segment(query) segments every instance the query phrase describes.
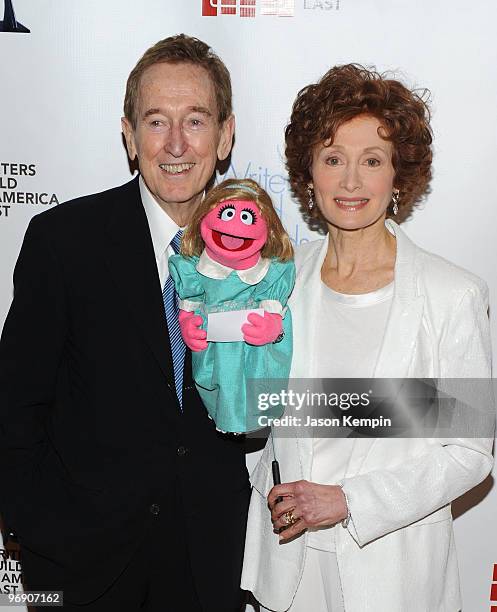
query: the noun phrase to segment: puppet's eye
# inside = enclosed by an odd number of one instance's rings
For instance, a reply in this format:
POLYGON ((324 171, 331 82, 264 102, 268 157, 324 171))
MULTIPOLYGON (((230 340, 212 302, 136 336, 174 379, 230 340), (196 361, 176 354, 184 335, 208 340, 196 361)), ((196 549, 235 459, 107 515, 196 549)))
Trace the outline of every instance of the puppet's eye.
POLYGON ((252 210, 248 209, 244 209, 240 214, 240 218, 242 222, 243 223, 247 225, 251 225, 255 223, 256 219, 255 213, 252 210))
POLYGON ((222 208, 218 215, 221 220, 225 221, 229 221, 233 219, 235 215, 236 210, 234 207, 230 206, 225 206, 227 207, 222 208))

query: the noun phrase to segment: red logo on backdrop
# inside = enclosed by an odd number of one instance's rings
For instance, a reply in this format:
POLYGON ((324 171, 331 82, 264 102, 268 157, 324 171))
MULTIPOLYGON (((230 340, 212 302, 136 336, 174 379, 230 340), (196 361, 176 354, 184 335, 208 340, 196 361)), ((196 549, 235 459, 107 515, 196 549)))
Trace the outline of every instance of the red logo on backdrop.
POLYGON ((233 15, 239 14, 240 17, 256 17, 256 0, 202 0, 202 16, 233 15))
MULTIPOLYGON (((492 582, 490 590, 490 601, 493 602, 497 602, 497 564, 494 564, 493 571, 492 582)), ((491 605, 491 608, 490 612, 497 612, 497 605, 491 605)))

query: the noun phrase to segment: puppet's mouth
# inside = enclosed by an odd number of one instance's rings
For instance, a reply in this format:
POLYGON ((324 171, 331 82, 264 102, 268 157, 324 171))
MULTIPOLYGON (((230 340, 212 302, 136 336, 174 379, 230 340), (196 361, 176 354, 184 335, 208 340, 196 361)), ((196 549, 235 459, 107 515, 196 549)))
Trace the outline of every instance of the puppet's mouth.
POLYGON ((212 236, 214 241, 217 246, 223 249, 231 251, 241 251, 246 249, 250 247, 255 239, 239 237, 227 234, 214 230, 212 230, 212 236))

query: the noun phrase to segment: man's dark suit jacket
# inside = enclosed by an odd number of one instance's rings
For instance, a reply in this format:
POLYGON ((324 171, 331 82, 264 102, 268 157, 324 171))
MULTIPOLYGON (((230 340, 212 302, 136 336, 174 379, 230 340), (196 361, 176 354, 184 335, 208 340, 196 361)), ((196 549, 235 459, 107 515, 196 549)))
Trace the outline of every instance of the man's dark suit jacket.
POLYGON ((191 357, 187 352, 182 414, 175 395, 171 353, 157 268, 148 224, 140 196, 137 178, 124 186, 69 202, 36 216, 29 225, 14 273, 14 300, 4 327, 0 348, 0 512, 28 554, 31 573, 47 585, 65 590, 65 598, 78 602, 91 600, 101 594, 128 562, 157 509, 151 507, 170 490, 179 490, 184 506, 184 518, 194 580, 200 600, 208 610, 227 610, 239 583, 249 492, 249 485, 242 444, 216 432, 195 389, 191 375, 191 357))

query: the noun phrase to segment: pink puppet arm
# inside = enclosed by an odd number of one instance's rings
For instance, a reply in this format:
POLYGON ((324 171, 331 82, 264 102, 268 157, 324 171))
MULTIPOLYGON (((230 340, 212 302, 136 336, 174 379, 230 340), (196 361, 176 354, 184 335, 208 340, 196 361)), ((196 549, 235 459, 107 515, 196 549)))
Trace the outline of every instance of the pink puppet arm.
POLYGON ((208 344, 206 340, 207 334, 206 330, 199 329, 202 324, 202 318, 200 315, 196 315, 191 311, 179 310, 179 322, 182 336, 186 346, 195 352, 199 352, 205 350, 208 344))
POLYGON ((274 342, 283 332, 282 317, 280 314, 272 313, 265 311, 263 316, 253 313, 249 314, 247 318, 248 322, 243 325, 241 329, 244 335, 245 342, 253 345, 260 346, 274 342))

